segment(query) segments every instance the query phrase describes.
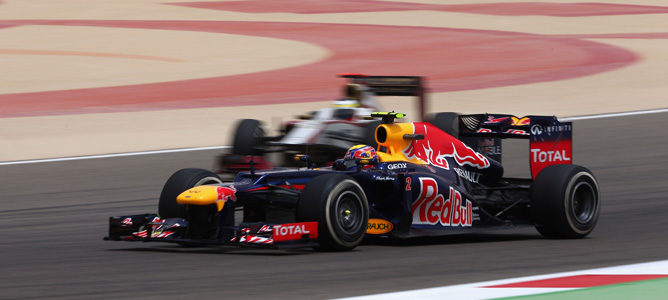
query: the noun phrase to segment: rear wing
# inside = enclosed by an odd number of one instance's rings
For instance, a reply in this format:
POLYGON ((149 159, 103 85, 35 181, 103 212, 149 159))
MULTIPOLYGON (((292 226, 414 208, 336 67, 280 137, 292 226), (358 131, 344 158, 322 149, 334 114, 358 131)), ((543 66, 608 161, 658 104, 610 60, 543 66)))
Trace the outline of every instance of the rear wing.
POLYGON ((423 77, 419 76, 370 76, 362 74, 339 74, 340 77, 349 78, 352 83, 364 84, 369 87, 374 94, 380 96, 413 96, 418 97, 418 108, 420 115, 420 120, 424 120, 426 109, 426 103, 424 83, 423 77))
POLYGON ((461 139, 470 146, 501 163, 501 139, 510 138, 529 139, 531 177, 535 178, 540 171, 548 166, 558 164, 572 164, 572 122, 559 122, 555 116, 531 116, 517 117, 512 115, 496 114, 476 114, 472 115, 461 115, 459 121, 459 131, 461 139))

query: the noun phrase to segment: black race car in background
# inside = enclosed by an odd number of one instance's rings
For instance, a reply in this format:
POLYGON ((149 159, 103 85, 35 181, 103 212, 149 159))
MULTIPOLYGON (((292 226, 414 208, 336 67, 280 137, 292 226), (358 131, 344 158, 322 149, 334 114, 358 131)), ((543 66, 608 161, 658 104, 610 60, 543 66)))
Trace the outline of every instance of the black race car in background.
POLYGON ((297 156, 307 167, 245 172, 239 173, 233 182, 223 183, 215 173, 199 169, 182 169, 168 179, 160 196, 158 214, 143 214, 111 217, 107 240, 181 243, 187 245, 227 245, 270 248, 313 247, 324 250, 351 250, 367 236, 406 238, 418 236, 469 233, 496 227, 532 225, 543 235, 552 238, 583 238, 592 231, 598 219, 600 202, 598 184, 591 172, 582 166, 572 165, 572 125, 548 116, 529 116, 521 118, 494 114, 460 115, 453 113, 438 113, 428 122, 394 123, 395 118, 404 117, 397 113, 373 113, 383 121, 375 130, 376 147, 362 146, 352 147, 345 157, 327 168, 313 168, 308 155, 297 156), (530 140, 530 164, 533 178, 508 178, 503 176, 500 147, 494 145, 494 139, 525 138, 530 140))

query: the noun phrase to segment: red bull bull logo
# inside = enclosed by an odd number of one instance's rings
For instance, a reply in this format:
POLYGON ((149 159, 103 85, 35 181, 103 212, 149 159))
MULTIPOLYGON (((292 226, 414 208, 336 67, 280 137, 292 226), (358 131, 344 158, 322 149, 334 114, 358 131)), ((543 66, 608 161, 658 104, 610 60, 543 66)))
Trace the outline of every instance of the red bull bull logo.
POLYGON ((217 187, 217 194, 218 196, 217 201, 229 201, 227 200, 235 201, 237 200, 236 195, 236 189, 232 186, 220 186, 222 187, 217 187))
POLYGON ((401 152, 409 159, 416 159, 440 168, 449 169, 449 165, 447 159, 449 157, 453 158, 455 162, 461 166, 468 165, 480 169, 484 169, 490 166, 489 160, 484 156, 453 137, 443 132, 434 126, 428 123, 413 123, 413 134, 422 134, 426 137, 421 140, 414 140, 401 152))
POLYGON ((512 125, 519 126, 526 126, 530 125, 530 118, 528 117, 518 118, 514 116, 510 118, 513 120, 512 121, 512 125))
POLYGON ((488 119, 483 123, 486 124, 492 124, 503 123, 503 122, 508 120, 510 118, 508 117, 501 117, 497 118, 493 116, 488 116, 488 119))

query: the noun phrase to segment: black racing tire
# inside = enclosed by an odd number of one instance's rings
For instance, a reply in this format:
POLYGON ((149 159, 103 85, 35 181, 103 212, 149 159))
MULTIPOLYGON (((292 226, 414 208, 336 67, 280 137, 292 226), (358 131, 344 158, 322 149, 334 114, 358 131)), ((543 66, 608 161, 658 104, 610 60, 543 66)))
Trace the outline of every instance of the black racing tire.
POLYGON ((366 125, 364 132, 364 137, 363 137, 365 146, 366 145, 374 147, 372 148, 377 148, 378 144, 376 140, 375 133, 377 128, 381 123, 381 121, 373 121, 366 125))
POLYGON ((460 114, 453 112, 442 112, 434 114, 427 118, 427 121, 441 130, 456 138, 459 138, 459 124, 460 114))
POLYGON ((158 213, 161 218, 187 218, 186 207, 187 206, 176 203, 176 198, 179 194, 193 187, 206 184, 211 184, 222 183, 222 181, 218 175, 208 170, 192 168, 185 169, 182 169, 176 172, 168 179, 163 188, 160 197, 158 208, 158 213))
POLYGON ((260 121, 253 119, 244 119, 238 122, 234 135, 232 145, 232 154, 243 155, 256 155, 261 154, 258 148, 262 145, 262 139, 264 136, 264 130, 262 129, 262 125, 260 121))
POLYGON ((361 186, 350 177, 342 174, 325 174, 317 177, 308 182, 301 195, 297 207, 297 220, 301 222, 312 221, 318 221, 318 240, 320 245, 316 250, 327 251, 344 251, 351 250, 361 243, 364 237, 367 227, 369 215, 369 208, 366 196, 361 186))
POLYGON ((576 165, 551 165, 540 171, 531 187, 531 214, 537 230, 546 238, 582 238, 591 233, 597 222, 600 210, 600 196, 598 184, 592 173, 584 167, 576 165))

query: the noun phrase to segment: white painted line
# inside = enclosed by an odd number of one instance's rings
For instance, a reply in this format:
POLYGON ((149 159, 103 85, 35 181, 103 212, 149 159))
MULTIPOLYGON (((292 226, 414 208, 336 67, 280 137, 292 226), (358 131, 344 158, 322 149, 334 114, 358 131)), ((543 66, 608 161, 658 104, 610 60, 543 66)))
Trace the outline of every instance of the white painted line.
POLYGON ((588 274, 587 275, 599 274, 604 275, 627 275, 634 274, 668 275, 668 260, 618 266, 558 273, 505 279, 482 282, 412 290, 355 297, 341 299, 350 300, 391 299, 477 299, 484 299, 532 295, 543 293, 558 291, 572 290, 574 288, 488 288, 492 286, 546 279, 588 274))
POLYGON ((557 118, 561 121, 572 121, 577 120, 596 119, 600 118, 619 117, 637 115, 645 114, 664 113, 668 112, 668 108, 663 108, 661 109, 646 110, 638 111, 625 112, 615 113, 601 114, 593 115, 575 116, 571 117, 557 118))
MULTIPOLYGON (((230 148, 232 146, 212 146, 210 147, 204 147, 186 148, 162 150, 151 151, 133 152, 111 154, 82 156, 59 158, 46 159, 28 160, 18 161, 0 162, 0 166, 7 165, 30 164, 35 163, 54 162, 89 159, 104 158, 119 157, 143 155, 182 152, 207 150, 224 149, 230 148)), ((613 113, 595 115, 573 116, 573 117, 557 118, 561 121, 568 121, 603 118, 637 115, 646 114, 663 113, 668 112, 668 108, 662 108, 664 109, 659 109, 638 111, 613 113)))
POLYGON ((199 147, 189 148, 169 149, 163 150, 145 151, 135 152, 121 153, 107 154, 97 155, 81 156, 58 158, 46 159, 28 160, 16 161, 4 162, 0 162, 0 166, 7 165, 32 164, 35 163, 58 162, 66 161, 90 159, 105 158, 122 157, 143 155, 158 154, 170 153, 185 152, 196 151, 211 150, 226 149, 231 147, 229 146, 210 146, 208 147, 199 147))

